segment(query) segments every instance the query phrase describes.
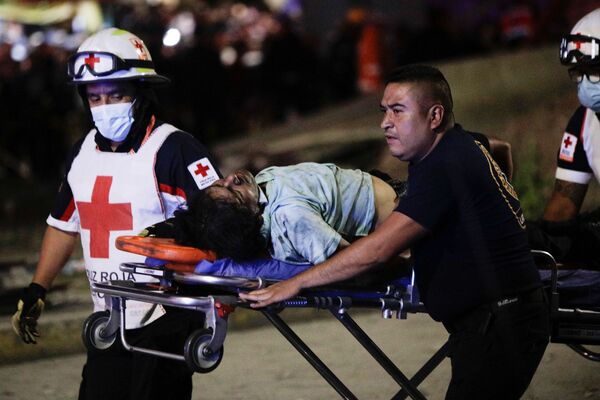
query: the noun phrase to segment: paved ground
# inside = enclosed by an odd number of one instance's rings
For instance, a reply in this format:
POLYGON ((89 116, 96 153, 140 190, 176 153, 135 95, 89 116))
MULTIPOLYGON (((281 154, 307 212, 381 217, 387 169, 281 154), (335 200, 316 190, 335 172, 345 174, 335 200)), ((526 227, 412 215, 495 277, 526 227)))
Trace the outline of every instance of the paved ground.
MULTIPOLYGON (((224 360, 215 371, 206 375, 194 375, 195 390, 193 399, 264 399, 318 400, 339 398, 325 382, 272 326, 264 326, 253 329, 237 330, 232 326, 226 339, 224 360)), ((341 324, 332 318, 319 318, 304 322, 293 322, 294 329, 347 385, 361 399, 388 399, 396 392, 397 386, 354 340, 341 324)), ((407 321, 383 320, 374 312, 356 314, 355 319, 402 370, 409 376, 444 342, 445 332, 442 327, 423 315, 410 315, 407 321)), ((39 399, 75 399, 80 378, 80 370, 84 360, 83 355, 75 355, 0 367, 0 399, 12 400, 39 399)), ((563 345, 551 344, 524 399, 556 399, 565 400, 600 399, 600 364, 585 360, 563 345)), ((442 399, 449 377, 449 364, 447 359, 420 387, 429 399, 442 399)), ((247 313, 251 311, 238 310, 247 313)))

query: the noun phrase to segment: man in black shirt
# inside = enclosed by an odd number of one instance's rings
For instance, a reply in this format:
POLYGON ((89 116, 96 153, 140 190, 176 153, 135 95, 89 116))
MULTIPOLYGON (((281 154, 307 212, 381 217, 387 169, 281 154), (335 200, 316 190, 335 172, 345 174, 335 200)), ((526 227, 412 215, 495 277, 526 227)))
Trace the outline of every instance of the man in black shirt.
POLYGON ((384 262, 407 248, 411 248, 418 285, 428 311, 435 320, 443 322, 450 334, 452 367, 452 376, 446 399, 518 399, 526 389, 542 357, 548 341, 549 319, 538 273, 528 247, 524 219, 516 193, 485 147, 453 122, 452 99, 449 85, 439 70, 428 66, 410 65, 396 70, 388 80, 380 107, 384 115, 381 125, 392 155, 409 163, 408 192, 390 217, 370 235, 357 241, 328 260, 284 282, 240 296, 253 302, 252 307, 262 307, 296 295, 301 289, 346 279, 384 262))

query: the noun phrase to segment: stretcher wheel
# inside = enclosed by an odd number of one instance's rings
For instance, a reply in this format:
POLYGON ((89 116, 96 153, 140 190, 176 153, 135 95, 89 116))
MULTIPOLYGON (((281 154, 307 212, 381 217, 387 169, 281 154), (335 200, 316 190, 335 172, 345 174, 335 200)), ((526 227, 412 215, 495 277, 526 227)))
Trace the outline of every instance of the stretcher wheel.
POLYGON ((222 347, 215 352, 211 352, 207 346, 212 337, 212 329, 201 329, 195 331, 189 335, 186 341, 184 349, 184 358, 189 368, 196 372, 203 373, 207 373, 213 371, 220 363, 223 357, 224 348, 222 347))
POLYGON ((101 350, 107 349, 115 342, 116 336, 116 332, 112 335, 108 337, 101 336, 102 331, 106 328, 110 315, 109 311, 100 311, 92 314, 85 320, 83 327, 82 338, 84 344, 88 350, 96 349, 101 350))

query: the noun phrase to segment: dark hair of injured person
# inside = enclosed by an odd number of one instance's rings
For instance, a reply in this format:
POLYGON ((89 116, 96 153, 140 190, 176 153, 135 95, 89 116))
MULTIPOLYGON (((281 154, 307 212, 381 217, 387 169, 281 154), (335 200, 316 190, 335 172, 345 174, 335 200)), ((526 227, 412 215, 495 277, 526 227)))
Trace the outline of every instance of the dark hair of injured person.
POLYGON ((192 246, 204 250, 210 250, 215 252, 219 258, 227 257, 238 261, 249 260, 264 256, 267 252, 267 241, 261 234, 262 218, 260 213, 257 214, 244 205, 222 199, 211 198, 207 191, 203 190, 192 197, 188 203, 188 209, 177 211, 175 215, 175 241, 181 245, 192 246))

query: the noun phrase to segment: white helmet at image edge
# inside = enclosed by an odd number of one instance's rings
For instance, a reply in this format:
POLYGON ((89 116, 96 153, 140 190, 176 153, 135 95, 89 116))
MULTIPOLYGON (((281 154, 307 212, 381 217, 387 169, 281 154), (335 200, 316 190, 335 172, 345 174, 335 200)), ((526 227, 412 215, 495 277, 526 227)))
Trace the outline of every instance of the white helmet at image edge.
POLYGON ((569 35, 564 36, 561 41, 559 55, 561 63, 565 65, 578 66, 593 66, 600 65, 600 7, 586 15, 578 21, 572 29, 569 35))
POLYGON ((152 59, 147 47, 140 38, 125 30, 114 28, 109 28, 98 32, 87 38, 80 46, 75 54, 68 59, 68 74, 74 84, 84 84, 103 81, 126 80, 139 80, 154 84, 161 84, 168 83, 169 79, 156 73, 152 59))

